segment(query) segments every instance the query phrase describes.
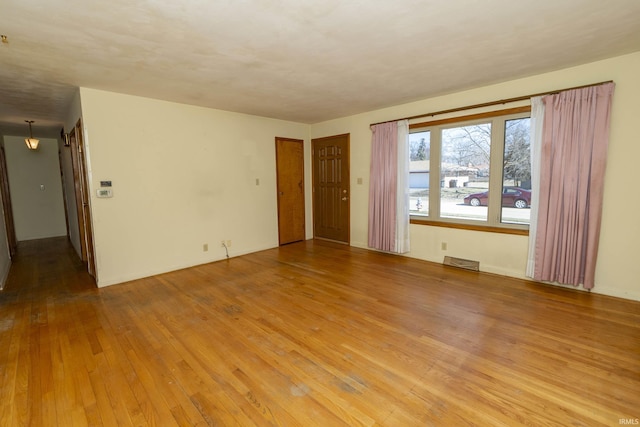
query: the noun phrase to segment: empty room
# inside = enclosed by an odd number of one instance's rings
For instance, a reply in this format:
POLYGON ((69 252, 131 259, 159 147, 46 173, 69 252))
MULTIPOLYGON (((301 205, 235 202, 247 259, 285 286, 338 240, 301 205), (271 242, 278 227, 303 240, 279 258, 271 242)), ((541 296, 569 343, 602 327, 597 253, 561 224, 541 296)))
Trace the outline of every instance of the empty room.
POLYGON ((5 1, 0 6, 0 424, 4 426, 125 426, 455 426, 614 426, 640 424, 640 225, 640 198, 635 192, 640 151, 638 124, 640 83, 640 3, 634 0, 484 1, 193 1, 5 1))

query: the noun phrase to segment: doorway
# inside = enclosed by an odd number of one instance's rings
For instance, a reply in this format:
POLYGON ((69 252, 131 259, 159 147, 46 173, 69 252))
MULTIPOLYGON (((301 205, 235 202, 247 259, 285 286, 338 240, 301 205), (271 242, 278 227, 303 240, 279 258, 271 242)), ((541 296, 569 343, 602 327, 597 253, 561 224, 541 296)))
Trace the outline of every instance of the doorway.
POLYGON ((285 138, 276 138, 276 156, 278 207, 278 221, 279 245, 305 240, 305 234, 304 165, 303 141, 285 138))
POLYGON ((349 244, 350 240, 350 163, 349 150, 350 134, 339 135, 312 140, 313 170, 313 201, 314 223, 314 237, 349 244))

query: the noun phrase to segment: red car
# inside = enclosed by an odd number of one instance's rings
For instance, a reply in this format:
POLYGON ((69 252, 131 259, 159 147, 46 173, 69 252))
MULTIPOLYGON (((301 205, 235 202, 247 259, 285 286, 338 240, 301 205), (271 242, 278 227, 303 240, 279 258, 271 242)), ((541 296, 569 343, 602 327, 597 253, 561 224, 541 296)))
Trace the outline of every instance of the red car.
MULTIPOLYGON (((531 198, 531 191, 517 187, 504 187, 502 195, 502 206, 505 207, 526 208, 530 206, 531 198)), ((486 206, 488 203, 489 191, 478 193, 474 193, 469 195, 464 198, 464 203, 473 206, 486 206)))

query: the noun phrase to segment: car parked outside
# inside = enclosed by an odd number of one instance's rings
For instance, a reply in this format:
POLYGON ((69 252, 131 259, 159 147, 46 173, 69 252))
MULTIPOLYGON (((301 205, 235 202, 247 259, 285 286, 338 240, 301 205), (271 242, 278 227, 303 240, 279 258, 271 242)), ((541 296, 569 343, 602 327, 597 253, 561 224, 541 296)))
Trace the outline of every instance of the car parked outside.
MULTIPOLYGON (((517 187, 504 187, 502 194, 502 206, 505 207, 526 208, 530 206, 531 198, 531 192, 532 191, 517 187)), ((470 194, 463 199, 465 204, 473 206, 486 206, 488 203, 489 191, 470 194)))

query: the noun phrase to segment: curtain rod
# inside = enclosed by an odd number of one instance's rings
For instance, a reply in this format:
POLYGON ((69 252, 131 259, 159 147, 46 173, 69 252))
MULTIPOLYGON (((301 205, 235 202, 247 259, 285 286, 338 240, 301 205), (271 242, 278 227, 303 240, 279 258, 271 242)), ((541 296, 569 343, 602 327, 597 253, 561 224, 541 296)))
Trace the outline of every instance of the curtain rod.
POLYGON ((494 101, 477 104, 461 107, 417 115, 379 122, 370 124, 370 126, 402 120, 409 120, 426 117, 439 115, 449 113, 462 111, 479 108, 527 100, 533 97, 546 95, 555 94, 565 91, 579 89, 612 83, 614 81, 610 80, 597 83, 550 91, 528 95, 510 98, 494 101))

